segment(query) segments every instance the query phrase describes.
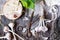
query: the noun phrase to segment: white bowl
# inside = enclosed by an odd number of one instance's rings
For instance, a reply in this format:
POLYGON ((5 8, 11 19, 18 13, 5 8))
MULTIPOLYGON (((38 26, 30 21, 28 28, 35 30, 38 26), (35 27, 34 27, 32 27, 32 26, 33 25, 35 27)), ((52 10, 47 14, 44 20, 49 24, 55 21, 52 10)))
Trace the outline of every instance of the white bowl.
POLYGON ((14 20, 18 18, 22 15, 22 4, 18 2, 20 1, 15 0, 10 0, 6 2, 3 8, 3 15, 7 18, 11 20, 14 20))

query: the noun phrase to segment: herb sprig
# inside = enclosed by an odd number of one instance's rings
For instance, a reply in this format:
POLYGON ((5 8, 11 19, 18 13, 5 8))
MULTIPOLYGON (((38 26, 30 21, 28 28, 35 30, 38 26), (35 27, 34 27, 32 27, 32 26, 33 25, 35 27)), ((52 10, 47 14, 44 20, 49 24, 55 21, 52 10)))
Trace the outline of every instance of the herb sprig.
POLYGON ((18 1, 22 1, 21 2, 23 6, 24 7, 30 9, 34 9, 35 5, 35 0, 20 0, 18 1))

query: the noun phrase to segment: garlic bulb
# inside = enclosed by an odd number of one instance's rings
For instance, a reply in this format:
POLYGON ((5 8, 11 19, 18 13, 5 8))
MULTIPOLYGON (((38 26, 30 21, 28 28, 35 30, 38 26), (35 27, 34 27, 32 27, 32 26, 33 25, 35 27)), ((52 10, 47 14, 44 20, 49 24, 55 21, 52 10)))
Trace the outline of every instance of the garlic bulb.
POLYGON ((22 14, 22 4, 18 2, 20 1, 18 0, 11 0, 7 1, 3 8, 3 12, 4 16, 7 16, 5 17, 11 20, 14 20, 21 16, 22 14))

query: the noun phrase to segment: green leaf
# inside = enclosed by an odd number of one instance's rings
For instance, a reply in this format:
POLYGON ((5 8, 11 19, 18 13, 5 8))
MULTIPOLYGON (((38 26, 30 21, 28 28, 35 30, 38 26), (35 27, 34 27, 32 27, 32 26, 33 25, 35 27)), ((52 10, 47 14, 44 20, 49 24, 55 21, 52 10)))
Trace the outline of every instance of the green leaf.
POLYGON ((35 0, 20 0, 22 4, 25 8, 32 9, 34 9, 35 5, 35 0))
POLYGON ((27 4, 28 6, 27 2, 23 1, 21 1, 23 5, 23 6, 27 8, 27 4))

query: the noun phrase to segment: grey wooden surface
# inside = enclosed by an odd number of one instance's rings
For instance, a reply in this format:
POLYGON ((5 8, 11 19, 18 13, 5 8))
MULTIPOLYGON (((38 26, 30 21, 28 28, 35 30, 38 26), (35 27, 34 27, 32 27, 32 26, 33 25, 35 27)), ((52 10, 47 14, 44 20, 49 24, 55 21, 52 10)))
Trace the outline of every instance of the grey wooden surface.
MULTIPOLYGON (((39 21, 39 12, 38 11, 42 10, 40 9, 41 8, 39 2, 40 2, 40 0, 39 1, 38 0, 35 8, 36 10, 35 10, 34 18, 33 18, 33 21, 35 21, 35 23, 32 24, 32 29, 38 25, 38 21, 39 21), (36 21, 35 20, 36 20, 36 21)), ((17 25, 17 27, 16 27, 16 32, 17 32, 17 34, 19 34, 20 35, 21 32, 20 31, 18 31, 18 28, 19 26, 26 27, 27 24, 28 24, 29 20, 28 21, 26 20, 23 21, 23 19, 24 17, 19 18, 18 20, 16 20, 16 23, 18 23, 19 25, 17 25)), ((4 25, 7 25, 9 22, 12 21, 6 18, 5 16, 2 16, 2 19, 1 20, 4 25)), ((1 13, 2 7, 5 2, 5 0, 0 0, 0 13, 1 13)), ((24 16, 27 16, 29 19, 32 13, 32 11, 30 9, 29 12, 26 12, 26 14, 24 16), (29 13, 29 15, 27 16, 27 13, 29 13)), ((49 31, 45 33, 42 33, 40 35, 43 34, 43 36, 48 36, 48 38, 50 33, 49 31)), ((60 16, 60 6, 58 6, 59 7, 58 17, 60 16)), ((58 36, 58 34, 60 35, 57 31, 57 37, 58 37, 58 40, 60 40, 60 37, 58 36)), ((51 27, 51 23, 48 23, 48 26, 50 26, 51 27)), ((3 32, 2 31, 0 32, 0 36, 3 32)), ((35 39, 35 40, 40 40, 40 39, 35 39)), ((3 28, 1 27, 2 29, 0 29, 1 31, 3 28)), ((54 34, 53 36, 55 36, 54 34)), ((41 40, 43 40, 42 38, 41 40)), ((50 18, 48 17, 49 15, 47 17, 50 18)), ((55 39, 53 38, 55 40, 55 39)), ((32 40, 34 40, 32 39, 32 40)), ((58 29, 57 29, 58 30, 58 29)), ((30 39, 29 39, 30 40, 30 39)), ((48 39, 49 40, 49 39, 48 39)), ((57 40, 57 39, 56 40, 57 40)))

